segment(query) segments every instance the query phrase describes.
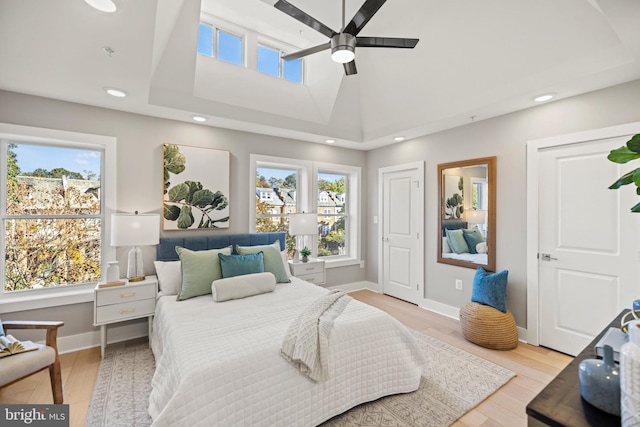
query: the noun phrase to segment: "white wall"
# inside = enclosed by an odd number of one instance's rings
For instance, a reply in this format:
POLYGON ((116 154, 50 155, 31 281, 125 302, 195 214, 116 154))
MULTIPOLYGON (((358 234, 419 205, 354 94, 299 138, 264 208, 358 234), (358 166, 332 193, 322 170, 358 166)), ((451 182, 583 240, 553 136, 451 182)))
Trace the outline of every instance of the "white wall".
MULTIPOLYGON (((372 218, 377 215, 378 197, 377 173, 379 168, 423 159, 426 165, 425 172, 425 299, 421 305, 429 306, 433 302, 459 308, 470 300, 474 270, 455 266, 437 263, 438 213, 437 164, 489 156, 497 156, 497 219, 496 269, 509 269, 508 296, 508 307, 513 313, 519 327, 526 328, 526 142, 530 140, 633 122, 640 120, 640 80, 583 95, 550 103, 492 119, 477 121, 468 125, 372 151, 367 153, 367 179, 369 185, 367 233, 372 244, 367 251, 367 280, 377 283, 377 244, 380 240, 372 218), (463 292, 455 291, 454 279, 463 279, 463 292)), ((611 184, 603 181, 604 186, 611 184)))
MULTIPOLYGON (((249 157, 251 153, 313 160, 361 167, 365 170, 365 153, 361 151, 279 138, 151 117, 10 92, 0 91, 0 122, 117 137, 117 162, 118 166, 117 187, 117 207, 119 211, 161 212, 162 200, 162 143, 171 143, 228 150, 231 154, 230 179, 230 228, 222 230, 161 232, 161 236, 177 236, 199 234, 226 234, 249 232, 250 197, 253 193, 253 183, 249 169, 249 157)), ((91 302, 47 309, 2 314, 3 319, 20 319, 61 320, 66 324, 60 331, 60 336, 76 335, 97 331, 92 325, 93 311, 91 302)), ((364 281, 366 271, 358 266, 351 266, 327 270, 327 286, 364 281)), ((145 274, 153 274, 154 248, 144 248, 145 274)), ((126 265, 126 247, 118 250, 119 265, 126 265)), ((366 181, 363 185, 363 206, 367 206, 367 186, 366 181)), ((362 255, 366 257, 367 239, 363 232, 362 255)))

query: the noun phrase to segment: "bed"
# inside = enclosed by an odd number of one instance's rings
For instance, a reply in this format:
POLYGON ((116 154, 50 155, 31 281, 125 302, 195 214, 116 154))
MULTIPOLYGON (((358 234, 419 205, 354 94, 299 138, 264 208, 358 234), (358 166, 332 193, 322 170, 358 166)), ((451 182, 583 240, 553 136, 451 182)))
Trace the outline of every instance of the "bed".
MULTIPOLYGON (((161 290, 155 314, 152 338, 152 347, 156 362, 149 405, 149 413, 155 426, 315 426, 359 404, 387 395, 413 391, 418 388, 424 360, 414 338, 402 324, 384 312, 352 299, 333 323, 328 349, 328 380, 315 382, 304 376, 280 354, 283 339, 292 321, 308 306, 330 291, 291 276, 290 283, 278 283, 273 291, 217 303, 210 294, 178 301, 175 294, 161 290)), ((260 247, 284 242, 284 233, 263 233, 200 238, 162 239, 158 249, 158 261, 169 263, 176 260, 175 246, 201 250, 240 245, 260 247)))
MULTIPOLYGON (((481 235, 483 245, 478 246, 474 244, 474 249, 473 253, 467 249, 461 252, 456 252, 451 246, 451 238, 447 235, 452 232, 465 233, 472 231, 468 227, 468 222, 460 220, 442 220, 442 252, 441 254, 443 258, 457 260, 465 261, 477 264, 484 265, 488 264, 488 258, 486 242, 481 235)), ((467 239, 469 234, 463 235, 467 246, 472 243, 467 239)))

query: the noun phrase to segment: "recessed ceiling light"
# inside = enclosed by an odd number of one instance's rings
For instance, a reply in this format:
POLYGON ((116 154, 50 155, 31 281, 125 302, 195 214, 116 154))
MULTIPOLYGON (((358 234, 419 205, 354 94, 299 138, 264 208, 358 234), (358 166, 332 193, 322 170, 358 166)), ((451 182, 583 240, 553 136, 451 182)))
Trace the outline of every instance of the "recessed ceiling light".
POLYGON ((399 142, 404 140, 406 138, 403 136, 397 136, 393 138, 395 140, 393 141, 399 142))
POLYGON ((204 117, 200 116, 192 116, 192 119, 197 122, 204 122, 208 120, 204 117))
POLYGON ((333 144, 337 141, 334 139, 327 139, 324 141, 328 144, 333 144))
POLYGON ((125 97, 127 96, 126 92, 123 91, 119 89, 113 88, 104 88, 105 91, 110 95, 116 97, 125 97))
POLYGON ((116 6, 113 2, 112 0, 85 0, 87 4, 100 11, 104 12, 111 13, 116 11, 116 6))
POLYGON ((532 99, 536 102, 542 102, 547 101, 553 98, 555 94, 551 93, 547 94, 545 94, 538 96, 532 99))

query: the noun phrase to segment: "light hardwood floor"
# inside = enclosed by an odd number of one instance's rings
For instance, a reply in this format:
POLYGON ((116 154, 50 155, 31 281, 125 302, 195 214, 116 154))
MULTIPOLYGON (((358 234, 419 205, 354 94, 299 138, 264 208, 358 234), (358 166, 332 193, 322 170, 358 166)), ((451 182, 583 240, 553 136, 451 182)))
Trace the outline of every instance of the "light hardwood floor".
MULTIPOLYGON (((416 306, 394 298, 364 290, 351 293, 354 298, 386 311, 409 327, 436 338, 516 372, 517 376, 486 400, 455 423, 456 427, 475 426, 489 427, 500 426, 512 427, 527 426, 525 408, 529 401, 573 359, 569 356, 543 348, 520 343, 516 349, 509 351, 494 351, 477 346, 465 340, 460 332, 459 321, 427 311, 416 306)), ((100 365, 100 347, 61 355, 64 396, 64 402, 70 405, 70 426, 83 426, 87 410, 100 365)), ((46 370, 0 390, 0 403, 21 403, 44 404, 52 402, 52 398, 48 374, 46 370)))

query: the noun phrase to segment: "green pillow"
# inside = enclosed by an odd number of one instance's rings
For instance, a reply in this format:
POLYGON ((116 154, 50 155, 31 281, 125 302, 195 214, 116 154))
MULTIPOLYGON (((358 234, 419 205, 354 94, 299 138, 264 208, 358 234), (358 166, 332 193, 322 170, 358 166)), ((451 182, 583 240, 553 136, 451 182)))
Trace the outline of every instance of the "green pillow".
POLYGON ((473 254, 477 254, 476 248, 477 244, 483 242, 484 239, 481 233, 478 229, 474 227, 474 229, 468 230, 463 230, 463 235, 464 239, 467 244, 469 249, 469 253, 473 254))
POLYGON ((469 248, 464 238, 462 229, 458 229, 454 230, 445 229, 447 240, 452 251, 457 254, 464 253, 469 253, 469 248))
POLYGON ((276 283, 289 283, 290 281, 286 272, 280 251, 280 244, 278 239, 277 241, 270 245, 246 246, 236 246, 236 250, 240 255, 255 254, 262 251, 264 256, 264 272, 271 272, 276 278, 276 283))
POLYGON ((263 252, 261 251, 256 254, 238 255, 227 255, 219 253, 218 256, 220 260, 223 279, 226 278, 256 273, 260 273, 264 272, 263 252))
POLYGON ((220 249, 193 251, 176 245, 176 251, 180 259, 181 263, 182 285, 176 300, 184 300, 201 295, 212 294, 211 290, 212 282, 222 278, 222 274, 220 262, 218 255, 220 253, 230 256, 232 250, 231 246, 220 249))

